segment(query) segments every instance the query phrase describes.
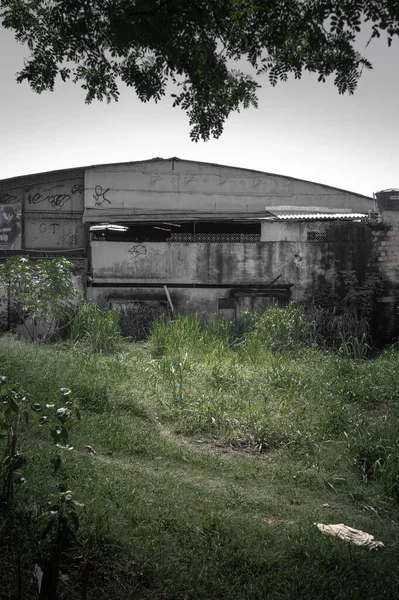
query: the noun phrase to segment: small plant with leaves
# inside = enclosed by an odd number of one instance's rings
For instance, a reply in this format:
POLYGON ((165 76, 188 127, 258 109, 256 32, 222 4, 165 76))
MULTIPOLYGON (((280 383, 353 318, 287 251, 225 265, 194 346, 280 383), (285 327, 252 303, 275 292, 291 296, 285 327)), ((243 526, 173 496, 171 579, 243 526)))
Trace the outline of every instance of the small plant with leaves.
POLYGON ((24 454, 19 451, 18 444, 19 430, 21 415, 26 409, 26 398, 18 391, 17 386, 9 384, 6 376, 0 377, 0 440, 4 440, 3 456, 1 464, 0 473, 2 487, 0 499, 2 504, 7 512, 13 500, 14 482, 24 483, 23 477, 18 474, 19 469, 25 464, 26 458, 24 454))
POLYGON ((8 290, 12 311, 16 316, 18 322, 22 324, 29 339, 34 341, 40 338, 44 341, 50 338, 54 333, 63 319, 70 315, 80 296, 79 292, 74 288, 72 276, 72 263, 66 258, 31 260, 21 256, 14 256, 6 260, 5 264, 0 265, 0 284, 8 290))
POLYGON ((367 343, 365 334, 362 335, 360 339, 354 336, 350 336, 347 340, 344 335, 341 331, 340 333, 341 343, 339 350, 339 354, 347 359, 351 358, 359 360, 366 358, 370 347, 367 343))
POLYGON ((36 572, 39 583, 39 600, 51 600, 56 598, 59 579, 61 561, 63 553, 70 548, 73 544, 77 542, 76 535, 80 525, 80 516, 83 509, 84 505, 74 500, 72 491, 67 489, 64 485, 58 484, 59 491, 56 497, 49 501, 46 509, 39 518, 41 530, 41 537, 49 544, 50 548, 49 555, 42 568, 36 564, 36 572))
POLYGON ((54 470, 58 470, 61 463, 60 450, 69 449, 68 442, 70 430, 76 420, 80 420, 80 412, 77 404, 71 397, 71 390, 61 387, 59 399, 53 404, 29 403, 28 399, 18 389, 18 385, 10 385, 6 377, 2 376, 0 380, 0 441, 4 440, 3 457, 0 468, 0 477, 2 486, 0 499, 7 512, 10 508, 13 499, 14 485, 26 483, 19 470, 26 464, 26 455, 20 449, 20 428, 21 420, 28 425, 31 413, 41 413, 38 422, 40 427, 45 427, 57 448, 57 457, 53 460, 54 470))
MULTIPOLYGON (((23 484, 26 482, 20 471, 27 461, 27 454, 21 451, 21 424, 32 424, 30 418, 34 413, 38 415, 38 426, 47 429, 57 449, 57 454, 52 460, 53 469, 56 473, 62 464, 61 451, 73 449, 68 444, 70 430, 76 419, 80 419, 79 408, 71 396, 71 390, 61 387, 59 395, 52 404, 31 403, 18 389, 17 385, 11 385, 4 375, 0 379, 0 439, 3 456, 0 466, 0 506, 4 527, 7 522, 12 534, 18 529, 15 520, 9 518, 18 508, 14 498, 14 486, 23 484)), ((43 569, 37 565, 36 573, 39 573, 39 598, 43 600, 51 600, 55 598, 58 584, 60 563, 63 553, 75 539, 75 534, 79 527, 79 516, 82 505, 72 499, 72 493, 60 484, 57 499, 50 502, 48 507, 40 517, 42 536, 50 542, 50 548, 46 550, 47 559, 45 560, 43 569)), ((21 598, 21 582, 19 578, 18 587, 21 598)))
POLYGON ((59 446, 68 444, 69 431, 76 420, 80 420, 80 413, 78 405, 73 399, 71 395, 71 390, 67 388, 61 388, 57 403, 51 404, 43 404, 35 403, 31 405, 32 410, 42 414, 39 420, 39 425, 48 428, 50 435, 54 443, 59 446))

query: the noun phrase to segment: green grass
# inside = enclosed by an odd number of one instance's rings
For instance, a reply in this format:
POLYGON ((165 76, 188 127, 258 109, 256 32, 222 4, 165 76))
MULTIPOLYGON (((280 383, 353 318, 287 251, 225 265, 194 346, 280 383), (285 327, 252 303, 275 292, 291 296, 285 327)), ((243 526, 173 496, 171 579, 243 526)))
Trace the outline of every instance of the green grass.
POLYGON ((115 351, 120 341, 120 333, 119 316, 117 312, 101 306, 89 300, 83 302, 78 308, 76 313, 69 326, 69 335, 71 343, 88 343, 93 353, 109 353, 115 351))
MULTIPOLYGON (((398 400, 399 396, 398 352, 393 348, 372 360, 356 360, 309 345, 308 331, 298 315, 292 313, 265 316, 262 321, 246 315, 247 322, 231 324, 219 320, 206 328, 198 318, 156 323, 151 341, 143 344, 119 344, 116 354, 94 354, 83 344, 30 345, 6 336, 0 339, 0 370, 19 386, 32 402, 50 402, 61 386, 71 388, 81 407, 82 419, 70 432, 71 451, 62 451, 62 467, 54 474, 51 461, 57 451, 33 423, 20 436, 29 459, 23 473, 28 483, 15 491, 21 505, 38 512, 62 481, 86 507, 76 545, 64 555, 60 598, 81 599, 85 565, 89 565, 87 598, 183 599, 398 598, 399 484, 398 400), (313 523, 342 523, 371 533, 386 546, 372 554, 321 534, 313 523)), ((9 541, 1 546, 0 589, 6 590, 4 598, 17 598, 18 556, 25 597, 36 598, 31 566, 45 547, 20 541, 20 551, 9 541)), ((27 518, 25 529, 35 536, 35 519, 27 518)), ((14 539, 26 539, 17 527, 14 539)))

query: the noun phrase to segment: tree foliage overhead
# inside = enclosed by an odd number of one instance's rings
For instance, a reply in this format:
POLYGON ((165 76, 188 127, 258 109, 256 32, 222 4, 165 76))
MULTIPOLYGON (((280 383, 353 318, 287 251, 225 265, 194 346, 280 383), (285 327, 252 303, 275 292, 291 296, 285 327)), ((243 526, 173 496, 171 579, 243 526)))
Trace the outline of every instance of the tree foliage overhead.
POLYGON ((385 34, 390 45, 394 37, 399 35, 399 0, 0 0, 0 16, 3 26, 14 31, 18 41, 28 45, 31 53, 17 77, 18 82, 27 81, 35 92, 53 90, 58 74, 64 81, 70 78, 85 89, 88 104, 94 99, 111 101, 118 98, 120 80, 133 88, 141 101, 158 100, 166 94, 168 82, 174 83, 173 104, 188 112, 191 129, 191 138, 196 141, 220 136, 225 121, 231 112, 257 105, 258 76, 266 73, 272 85, 285 80, 290 73, 299 79, 304 71, 316 73, 320 82, 332 74, 339 93, 353 93, 364 68, 372 68, 371 63, 356 49, 356 37, 363 27, 371 31, 369 39, 385 34), (253 76, 232 67, 235 61, 246 60, 253 76))

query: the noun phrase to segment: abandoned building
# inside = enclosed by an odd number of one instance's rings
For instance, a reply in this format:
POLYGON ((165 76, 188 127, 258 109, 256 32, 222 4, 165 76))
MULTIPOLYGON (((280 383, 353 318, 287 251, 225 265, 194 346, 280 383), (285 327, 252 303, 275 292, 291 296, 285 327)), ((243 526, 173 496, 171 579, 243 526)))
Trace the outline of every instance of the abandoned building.
MULTIPOLYGON (((231 316, 240 311, 265 307, 272 302, 303 301, 312 297, 323 284, 336 285, 342 270, 353 270, 361 282, 369 271, 379 273, 384 279, 384 295, 380 300, 387 318, 392 320, 396 312, 399 290, 399 190, 387 190, 369 197, 320 184, 279 175, 220 165, 182 160, 174 158, 102 165, 23 176, 0 181, 0 261, 13 254, 23 254, 32 258, 66 256, 74 262, 77 278, 87 298, 113 305, 146 303, 160 312, 171 310, 186 314, 195 312, 231 316)), ((8 304, 6 290, 0 290, 0 311, 5 323, 8 304)))

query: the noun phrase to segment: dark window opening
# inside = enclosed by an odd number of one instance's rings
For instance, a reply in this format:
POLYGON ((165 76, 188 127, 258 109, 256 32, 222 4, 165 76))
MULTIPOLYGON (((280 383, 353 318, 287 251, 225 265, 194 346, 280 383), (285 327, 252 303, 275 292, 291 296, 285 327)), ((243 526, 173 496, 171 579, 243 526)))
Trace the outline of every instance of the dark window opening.
POLYGON ((175 223, 169 222, 130 224, 108 224, 94 225, 90 227, 91 241, 112 241, 141 243, 146 242, 228 242, 260 242, 261 227, 260 223, 253 223, 232 221, 186 222, 175 223))

